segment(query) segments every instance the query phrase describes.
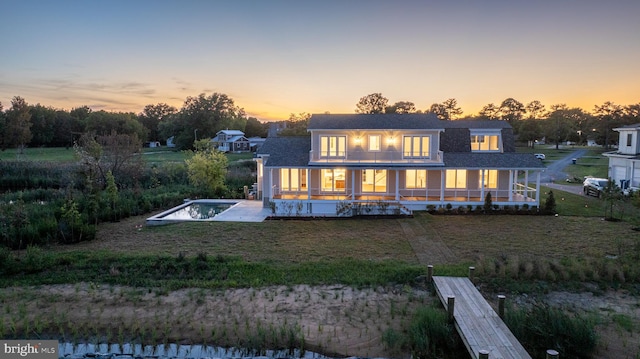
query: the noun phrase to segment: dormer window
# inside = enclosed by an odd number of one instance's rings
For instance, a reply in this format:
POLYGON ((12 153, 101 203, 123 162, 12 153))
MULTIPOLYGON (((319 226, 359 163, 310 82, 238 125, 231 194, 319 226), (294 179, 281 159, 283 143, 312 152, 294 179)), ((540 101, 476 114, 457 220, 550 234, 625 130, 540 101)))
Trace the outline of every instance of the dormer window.
POLYGON ((477 134, 479 135, 471 135, 471 151, 500 151, 500 135, 481 134, 483 135, 477 134))
POLYGON ((430 155, 430 136, 403 136, 403 158, 428 158, 430 155))
POLYGON ((368 147, 369 151, 374 152, 380 151, 381 149, 381 135, 371 135, 369 136, 368 147))
POLYGON ((346 153, 346 136, 320 136, 320 156, 324 158, 333 157, 345 157, 346 153))

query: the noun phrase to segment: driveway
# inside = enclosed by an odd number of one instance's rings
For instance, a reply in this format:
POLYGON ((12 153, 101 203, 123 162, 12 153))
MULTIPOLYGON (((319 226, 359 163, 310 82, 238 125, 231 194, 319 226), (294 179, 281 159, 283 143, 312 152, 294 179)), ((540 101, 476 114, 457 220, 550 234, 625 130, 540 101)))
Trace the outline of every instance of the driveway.
POLYGON ((572 152, 564 157, 554 161, 549 164, 546 169, 541 175, 541 184, 550 188, 560 190, 571 193, 580 194, 582 195, 582 184, 557 184, 552 182, 558 180, 563 180, 570 177, 564 172, 564 168, 572 164, 572 160, 575 158, 579 158, 587 154, 587 149, 579 149, 573 152, 572 152))

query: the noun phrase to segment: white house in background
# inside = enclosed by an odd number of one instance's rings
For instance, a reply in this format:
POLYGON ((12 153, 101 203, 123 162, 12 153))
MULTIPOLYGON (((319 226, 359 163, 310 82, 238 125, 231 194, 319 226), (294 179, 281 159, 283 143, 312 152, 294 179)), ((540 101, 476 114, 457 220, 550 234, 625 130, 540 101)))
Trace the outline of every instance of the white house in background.
POLYGON ((172 137, 167 138, 166 142, 166 146, 170 148, 172 148, 176 147, 176 146, 174 142, 175 137, 174 136, 170 136, 172 137))
POLYGON ((540 206, 540 173, 546 167, 531 153, 516 153, 514 136, 511 126, 505 121, 443 121, 431 114, 321 114, 311 116, 308 127, 309 137, 268 137, 256 155, 258 178, 258 197, 278 215, 335 216, 346 212, 357 213, 361 208, 409 213, 413 210, 426 210, 427 206, 442 207, 475 207, 483 205, 487 194, 491 193, 493 205, 502 206, 540 206))
POLYGON ((216 137, 211 140, 212 142, 216 144, 219 150, 225 152, 248 152, 251 150, 251 146, 249 140, 244 136, 244 132, 237 130, 222 130, 216 133, 216 137))
POLYGON ((604 156, 609 157, 608 175, 621 189, 626 190, 630 189, 636 191, 640 190, 640 123, 613 129, 619 133, 618 149, 615 151, 604 153, 604 156))
POLYGON ((257 137, 252 137, 248 138, 248 139, 250 143, 251 150, 255 152, 256 151, 263 145, 266 140, 266 138, 259 137, 255 136, 257 137))

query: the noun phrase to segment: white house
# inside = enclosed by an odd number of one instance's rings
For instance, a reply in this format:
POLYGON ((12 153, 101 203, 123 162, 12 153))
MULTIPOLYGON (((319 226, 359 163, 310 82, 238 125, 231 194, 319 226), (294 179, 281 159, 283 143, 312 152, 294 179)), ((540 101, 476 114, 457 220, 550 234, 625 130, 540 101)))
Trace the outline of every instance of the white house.
POLYGON ((244 136, 244 132, 237 130, 222 130, 216 133, 216 137, 211 140, 214 142, 219 150, 225 152, 248 152, 251 150, 251 146, 249 140, 244 136))
POLYGON ((344 208, 362 208, 373 204, 405 213, 415 210, 426 210, 428 206, 476 207, 483 205, 487 194, 491 193, 493 205, 540 206, 540 173, 545 167, 532 153, 515 153, 515 140, 511 126, 505 121, 443 121, 431 114, 321 114, 310 117, 308 128, 311 136, 297 137, 269 137, 255 155, 258 166, 258 197, 278 215, 290 215, 294 210, 297 215, 335 216, 344 208))
POLYGON ((626 190, 630 189, 636 191, 640 190, 640 123, 613 129, 619 133, 618 149, 615 151, 604 153, 604 156, 609 157, 608 175, 621 189, 626 190))

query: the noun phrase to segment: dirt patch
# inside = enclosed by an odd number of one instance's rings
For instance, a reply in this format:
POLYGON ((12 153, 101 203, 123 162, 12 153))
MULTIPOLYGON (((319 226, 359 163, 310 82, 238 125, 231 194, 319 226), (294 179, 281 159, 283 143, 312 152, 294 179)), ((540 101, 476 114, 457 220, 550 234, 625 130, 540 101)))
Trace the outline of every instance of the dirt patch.
POLYGON ((304 285, 224 290, 187 289, 165 293, 126 287, 98 286, 92 283, 81 283, 74 285, 43 286, 36 288, 7 288, 1 296, 4 316, 3 336, 27 336, 33 332, 44 333, 49 337, 72 342, 86 341, 90 343, 127 343, 158 344, 169 343, 251 347, 286 346, 304 340, 306 349, 330 355, 367 357, 398 357, 403 355, 386 351, 381 338, 385 330, 392 328, 399 331, 405 329, 416 309, 435 300, 428 291, 407 287, 381 287, 370 289, 358 289, 342 286, 322 286, 312 287, 304 285))

